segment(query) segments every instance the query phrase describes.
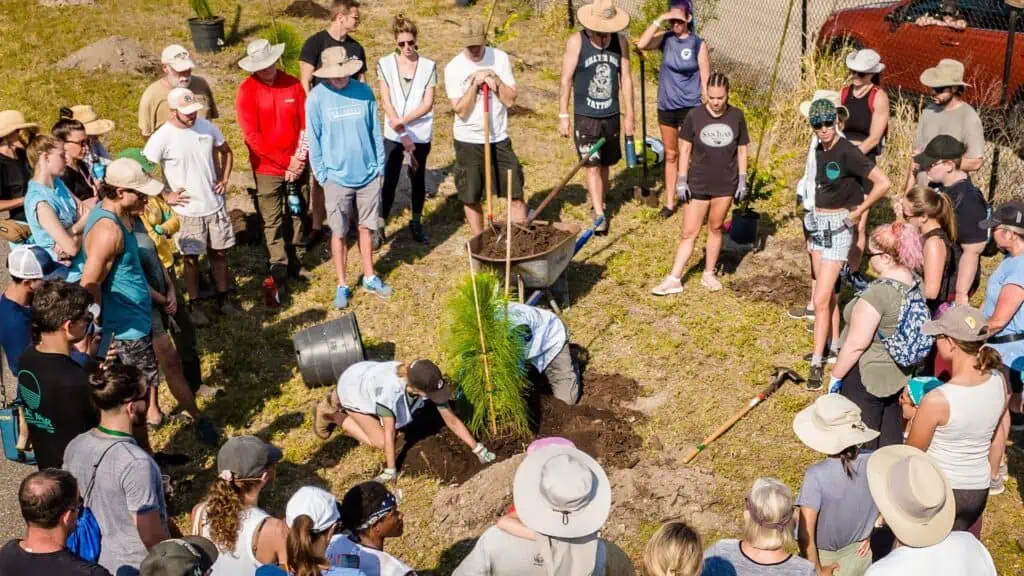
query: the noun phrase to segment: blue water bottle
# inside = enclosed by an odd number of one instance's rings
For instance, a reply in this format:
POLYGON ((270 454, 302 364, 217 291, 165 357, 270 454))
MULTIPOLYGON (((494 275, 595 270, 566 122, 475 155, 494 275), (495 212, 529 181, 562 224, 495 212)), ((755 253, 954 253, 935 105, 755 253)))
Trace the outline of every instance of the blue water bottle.
POLYGON ((287 193, 287 203, 289 211, 292 215, 297 215, 301 214, 302 208, 302 202, 300 197, 298 194, 298 184, 294 182, 290 182, 286 185, 287 193))
POLYGON ((629 168, 635 167, 637 163, 634 138, 633 136, 625 136, 625 148, 627 164, 629 168))

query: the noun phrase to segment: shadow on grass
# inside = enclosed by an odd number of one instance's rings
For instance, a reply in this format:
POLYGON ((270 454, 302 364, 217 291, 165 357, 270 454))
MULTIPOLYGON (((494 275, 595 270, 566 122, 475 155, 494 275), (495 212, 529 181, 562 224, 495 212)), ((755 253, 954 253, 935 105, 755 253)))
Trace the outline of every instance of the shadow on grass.
MULTIPOLYGON (((609 189, 605 196, 605 213, 611 220, 625 204, 633 200, 634 196, 634 187, 640 184, 640 178, 638 169, 628 169, 618 172, 609 182, 609 189)), ((574 180, 582 179, 584 183, 580 184, 571 182, 564 187, 538 217, 545 220, 558 220, 564 205, 581 205, 589 203, 589 194, 586 187, 586 168, 583 168, 574 176, 574 180)), ((528 211, 534 211, 554 187, 537 192, 531 193, 528 202, 528 211)))
POLYGON ((253 24, 241 29, 242 4, 236 4, 236 6, 232 21, 225 35, 225 46, 231 46, 240 43, 249 35, 260 30, 266 26, 263 24, 253 24))
POLYGON ((451 574, 458 566, 469 554, 477 542, 476 538, 464 539, 457 542, 443 551, 440 556, 437 567, 431 570, 424 570, 416 572, 422 576, 443 576, 451 574))

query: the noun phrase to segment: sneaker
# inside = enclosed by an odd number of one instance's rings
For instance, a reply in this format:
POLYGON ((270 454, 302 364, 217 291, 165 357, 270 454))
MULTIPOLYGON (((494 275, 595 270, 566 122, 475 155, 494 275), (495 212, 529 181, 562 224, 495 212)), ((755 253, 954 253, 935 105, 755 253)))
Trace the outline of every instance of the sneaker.
POLYGON ((823 374, 824 370, 822 365, 812 365, 809 371, 809 375, 806 384, 806 388, 811 391, 820 391, 823 387, 823 374))
POLYGON ((990 496, 997 496, 1005 492, 1005 486, 1004 481, 1001 477, 999 478, 995 478, 990 480, 990 486, 988 494, 990 496))
POLYGON ((224 389, 221 387, 215 387, 203 384, 195 391, 195 396, 199 398, 214 398, 224 393, 224 389))
MULTIPOLYGON (((827 351, 827 356, 825 360, 827 364, 832 365, 836 364, 837 356, 837 352, 832 350, 827 351)), ((811 362, 813 358, 813 353, 807 353, 803 358, 806 362, 811 362)))
POLYGON ((220 434, 209 420, 201 417, 194 424, 196 436, 201 443, 211 446, 216 446, 220 444, 220 434))
POLYGON ((209 324, 209 320, 206 316, 198 307, 190 305, 189 308, 189 314, 192 322, 194 326, 199 327, 205 326, 209 324))
POLYGON ((428 235, 425 232, 423 228, 422 223, 417 221, 414 221, 409 224, 410 231, 415 241, 426 245, 429 241, 428 235))
POLYGON ((676 210, 663 206, 659 212, 659 217, 663 219, 667 219, 671 218, 674 214, 676 210))
POLYGON ((709 272, 705 271, 707 272, 702 273, 701 284, 707 289, 712 292, 716 292, 721 290, 722 286, 715 276, 713 272, 709 272))
MULTIPOLYGON (((608 214, 604 214, 600 225, 596 226, 594 230, 595 234, 600 235, 607 235, 609 231, 609 223, 610 217, 608 214)), ((595 212, 592 211, 593 220, 596 220, 598 216, 595 212)))
POLYGON ((802 306, 790 308, 786 313, 789 318, 801 320, 801 319, 813 321, 815 316, 814 311, 802 306))
POLYGON ((338 286, 336 290, 335 299, 334 297, 333 305, 335 309, 343 309, 347 307, 352 295, 351 289, 347 286, 338 286))
POLYGON ((313 429, 315 435, 322 440, 327 440, 331 435, 337 425, 329 416, 335 413, 336 409, 330 405, 328 400, 324 399, 313 403, 311 412, 313 429))
POLYGON ((379 276, 374 276, 368 280, 364 277, 362 283, 363 288, 372 292, 382 299, 386 300, 390 299, 393 293, 392 288, 382 281, 379 276))
POLYGON ((681 283, 681 279, 668 275, 661 283, 652 290, 652 294, 660 296, 670 295, 679 293, 683 291, 683 288, 681 283))

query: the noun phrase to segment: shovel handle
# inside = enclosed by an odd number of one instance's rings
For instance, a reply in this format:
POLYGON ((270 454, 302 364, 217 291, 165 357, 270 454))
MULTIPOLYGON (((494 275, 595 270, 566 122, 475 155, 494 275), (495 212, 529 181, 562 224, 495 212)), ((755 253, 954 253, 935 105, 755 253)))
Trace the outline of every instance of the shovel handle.
POLYGON ((523 224, 524 228, 528 227, 544 209, 585 164, 607 141, 602 137, 593 144, 584 154, 580 160, 562 180, 544 199, 538 206, 529 216, 523 224))

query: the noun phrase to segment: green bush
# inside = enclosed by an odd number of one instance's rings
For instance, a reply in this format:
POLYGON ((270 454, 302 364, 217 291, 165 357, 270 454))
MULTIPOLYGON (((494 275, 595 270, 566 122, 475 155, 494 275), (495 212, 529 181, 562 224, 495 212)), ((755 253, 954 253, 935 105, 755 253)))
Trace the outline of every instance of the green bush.
POLYGON ((299 76, 299 59, 304 39, 291 24, 275 21, 269 28, 265 28, 260 32, 259 37, 267 40, 273 44, 285 43, 285 49, 280 61, 280 67, 288 73, 294 76, 299 76))
POLYGON ((189 4, 195 15, 200 20, 210 20, 215 17, 212 10, 209 5, 208 0, 189 0, 189 4))
POLYGON ((447 320, 444 325, 443 347, 446 372, 454 376, 466 400, 472 407, 472 416, 466 424, 475 435, 525 436, 529 434, 529 417, 526 404, 527 384, 523 359, 525 355, 524 343, 514 330, 504 311, 507 301, 502 294, 499 280, 492 272, 476 273, 476 296, 479 300, 480 315, 486 347, 491 386, 490 394, 486 377, 476 310, 473 283, 468 276, 454 289, 446 304, 447 320), (496 429, 491 431, 492 418, 496 429))

